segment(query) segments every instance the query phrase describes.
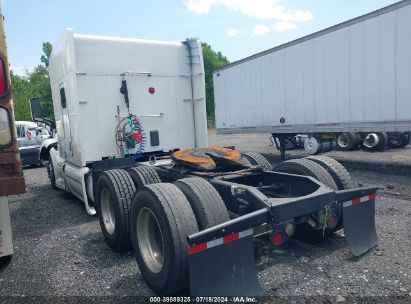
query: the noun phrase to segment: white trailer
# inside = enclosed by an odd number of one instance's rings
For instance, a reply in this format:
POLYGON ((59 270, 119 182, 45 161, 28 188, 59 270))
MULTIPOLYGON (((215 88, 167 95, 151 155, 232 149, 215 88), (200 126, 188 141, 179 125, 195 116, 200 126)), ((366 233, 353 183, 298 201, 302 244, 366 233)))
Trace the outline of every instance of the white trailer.
POLYGON ((281 138, 293 134, 313 134, 353 132, 407 132, 411 130, 411 87, 408 82, 411 77, 411 0, 405 0, 379 10, 235 62, 214 72, 216 130, 220 133, 267 132, 281 138))

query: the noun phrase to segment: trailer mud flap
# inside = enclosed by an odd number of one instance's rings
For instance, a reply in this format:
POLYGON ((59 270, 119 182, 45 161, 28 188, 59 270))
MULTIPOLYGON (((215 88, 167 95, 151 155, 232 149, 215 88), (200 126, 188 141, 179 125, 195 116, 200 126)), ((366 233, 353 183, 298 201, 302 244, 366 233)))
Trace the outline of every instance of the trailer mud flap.
POLYGON ((372 194, 364 197, 354 199, 343 203, 343 212, 344 230, 347 243, 351 251, 354 256, 360 256, 377 245, 378 241, 375 225, 375 201, 376 195, 372 194))
POLYGON ((208 242, 189 247, 189 262, 190 286, 191 296, 257 296, 261 295, 262 291, 258 281, 255 265, 253 238, 253 230, 251 229, 238 233, 236 233, 208 242))

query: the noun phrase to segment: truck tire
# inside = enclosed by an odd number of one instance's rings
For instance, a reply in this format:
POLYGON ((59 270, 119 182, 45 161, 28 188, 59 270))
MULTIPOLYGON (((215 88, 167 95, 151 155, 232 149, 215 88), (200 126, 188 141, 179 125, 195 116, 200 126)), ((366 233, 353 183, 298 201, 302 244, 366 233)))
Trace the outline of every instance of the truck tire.
POLYGON ((53 190, 57 190, 59 189, 56 184, 56 180, 55 176, 53 163, 51 159, 50 160, 47 165, 47 168, 48 176, 50 180, 51 187, 53 190))
POLYGON ((388 134, 385 132, 378 132, 377 134, 380 140, 380 144, 378 146, 378 150, 385 150, 387 149, 389 140, 388 139, 388 134))
POLYGON ((310 156, 306 158, 315 162, 324 168, 332 177, 338 189, 338 190, 351 189, 356 187, 350 175, 343 165, 337 161, 329 157, 323 156, 310 156))
MULTIPOLYGON (((344 166, 337 161, 329 157, 323 156, 309 156, 307 158, 317 163, 323 167, 332 177, 337 186, 338 190, 342 190, 351 189, 355 188, 355 185, 353 181, 351 176, 344 166)), ((339 205, 338 210, 339 217, 337 220, 337 224, 335 229, 333 229, 333 232, 337 231, 341 229, 343 225, 342 207, 343 206, 339 205)))
POLYGON ((263 168, 270 171, 272 170, 272 166, 270 162, 262 155, 260 153, 252 152, 245 152, 247 153, 242 153, 242 156, 246 158, 251 164, 255 166, 256 165, 263 166, 263 168))
POLYGON ((131 236, 133 251, 143 277, 149 286, 159 295, 167 295, 174 294, 188 287, 188 251, 187 236, 198 232, 198 227, 194 213, 186 197, 174 184, 160 183, 145 186, 137 192, 133 200, 131 212, 131 236))
POLYGON ((127 171, 130 175, 133 181, 136 188, 137 189, 139 189, 146 185, 158 183, 161 183, 161 179, 155 169, 149 166, 139 166, 137 167, 133 167, 128 169, 127 171))
POLYGON ((410 133, 408 132, 401 134, 401 140, 399 146, 400 148, 404 148, 409 144, 410 140, 410 133))
POLYGON ((131 176, 124 169, 115 169, 111 170, 105 171, 98 177, 96 195, 96 207, 102 232, 109 247, 114 251, 118 252, 127 250, 131 247, 130 236, 130 224, 129 219, 132 199, 136 190, 131 176))
POLYGON ((228 212, 224 203, 220 195, 214 187, 207 181, 201 178, 193 177, 195 178, 186 178, 178 180, 174 183, 184 194, 188 200, 195 215, 200 231, 225 222, 230 220, 228 212))
MULTIPOLYGON (((290 160, 286 161, 275 167, 273 171, 287 173, 310 176, 318 180, 328 187, 333 190, 337 190, 337 186, 332 177, 322 166, 311 160, 307 159, 298 159, 294 160, 290 160)), ((308 223, 303 223, 297 226, 295 233, 293 237, 303 241, 315 243, 320 242, 327 236, 336 230, 327 228, 324 230, 313 227, 308 223)), ((338 208, 336 216, 337 218, 337 226, 341 219, 341 208, 338 208)))
POLYGON ((296 159, 285 161, 275 167, 273 171, 278 172, 296 174, 301 175, 310 176, 316 179, 328 187, 333 190, 338 190, 337 186, 332 177, 323 167, 311 160, 304 158, 306 159, 296 159))
POLYGON ((341 150, 346 151, 350 151, 355 149, 359 144, 357 136, 354 132, 345 132, 337 135, 336 142, 337 147, 341 150))

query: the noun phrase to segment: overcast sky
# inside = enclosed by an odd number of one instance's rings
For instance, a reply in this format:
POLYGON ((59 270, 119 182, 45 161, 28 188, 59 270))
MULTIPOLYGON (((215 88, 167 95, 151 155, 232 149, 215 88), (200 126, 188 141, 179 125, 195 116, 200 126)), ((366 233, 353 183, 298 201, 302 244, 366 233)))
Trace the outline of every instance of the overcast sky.
POLYGON ((11 65, 13 70, 20 74, 26 69, 31 69, 39 63, 42 41, 56 42, 67 27, 72 27, 78 33, 162 40, 181 41, 189 37, 196 37, 210 44, 214 49, 223 53, 231 62, 325 28, 397 2, 392 0, 158 0, 146 1, 128 0, 115 1, 103 0, 1 0, 5 20, 11 65))

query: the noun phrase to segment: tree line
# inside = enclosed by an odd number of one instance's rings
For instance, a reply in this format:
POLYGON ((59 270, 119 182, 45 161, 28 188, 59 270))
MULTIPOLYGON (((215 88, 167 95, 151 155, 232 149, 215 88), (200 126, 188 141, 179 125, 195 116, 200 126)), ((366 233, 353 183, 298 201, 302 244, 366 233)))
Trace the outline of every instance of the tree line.
MULTIPOLYGON (((52 51, 52 45, 48 42, 44 42, 42 46, 43 53, 40 59, 40 64, 34 68, 33 72, 26 72, 26 75, 17 75, 11 72, 12 93, 16 120, 31 120, 30 108, 28 100, 32 97, 39 97, 44 117, 54 118, 52 98, 48 68, 50 55, 52 51)), ((210 45, 203 42, 202 45, 205 72, 206 92, 206 100, 207 116, 209 127, 213 127, 215 117, 214 108, 213 71, 229 63, 228 59, 219 52, 214 51, 210 45)))

